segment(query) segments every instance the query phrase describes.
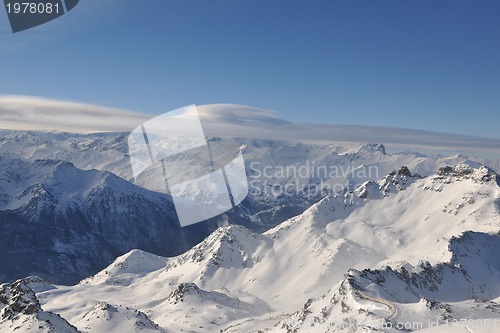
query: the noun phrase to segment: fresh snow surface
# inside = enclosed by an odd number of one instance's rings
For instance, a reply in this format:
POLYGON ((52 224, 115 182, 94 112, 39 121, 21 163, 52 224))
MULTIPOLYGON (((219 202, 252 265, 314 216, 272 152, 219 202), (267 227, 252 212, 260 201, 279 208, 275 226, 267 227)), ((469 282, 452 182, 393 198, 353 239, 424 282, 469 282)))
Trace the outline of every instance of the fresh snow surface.
MULTIPOLYGON (((232 225, 220 228, 201 243, 180 256, 164 258, 135 250, 119 258, 106 269, 75 286, 40 289, 37 296, 43 309, 60 315, 80 330, 85 331, 86 327, 113 332, 127 329, 133 332, 138 321, 149 328, 175 332, 349 332, 404 331, 406 324, 411 330, 432 329, 446 332, 446 323, 473 319, 492 325, 500 318, 500 263, 497 255, 500 250, 499 225, 500 188, 498 175, 486 167, 473 168, 463 163, 454 167, 444 168, 427 177, 414 176, 406 167, 399 169, 376 182, 366 182, 351 192, 325 198, 301 214, 260 235, 241 226, 232 225), (105 307, 107 315, 97 315, 105 307), (434 322, 442 327, 433 328, 434 322)), ((457 328, 456 332, 476 332, 470 326, 457 328)))
MULTIPOLYGON (((239 150, 243 150, 252 192, 238 209, 225 215, 220 227, 197 245, 175 257, 163 257, 136 249, 117 257, 108 267, 72 286, 55 285, 33 276, 0 285, 0 332, 307 332, 400 332, 405 331, 440 332, 500 332, 500 322, 500 177, 481 160, 460 155, 444 157, 407 152, 389 155, 382 144, 349 145, 292 143, 284 141, 214 138, 208 140, 214 160, 229 162, 239 150), (320 185, 337 191, 307 192, 311 185, 320 185), (290 187, 293 193, 279 194, 290 187), (305 169, 307 174, 293 174, 305 169)), ((146 239, 152 245, 162 231, 160 222, 171 217, 160 209, 170 203, 161 192, 164 181, 161 165, 154 166, 133 183, 124 133, 83 134, 0 131, 0 214, 17 233, 18 216, 28 217, 24 229, 47 224, 58 237, 49 239, 50 253, 18 242, 18 236, 3 241, 14 244, 0 259, 6 263, 13 253, 32 253, 36 255, 18 264, 21 268, 47 259, 62 275, 86 268, 100 256, 108 260, 110 245, 130 249, 129 239, 146 239), (75 242, 62 224, 79 217, 90 240, 103 240, 90 244, 86 237, 75 242), (95 231, 108 226, 102 221, 114 218, 113 225, 122 227, 100 234, 95 231), (135 216, 143 218, 152 228, 132 228, 135 216), (84 212, 67 219, 68 212, 84 212), (86 259, 73 268, 76 259, 86 259), (71 270, 63 272, 64 262, 71 270), (111 210, 114 216, 102 214, 111 210)), ((197 173, 199 156, 193 152, 185 158, 185 172, 173 176, 176 183, 197 173)), ((190 234, 175 234, 160 246, 164 249, 186 243, 190 234)))

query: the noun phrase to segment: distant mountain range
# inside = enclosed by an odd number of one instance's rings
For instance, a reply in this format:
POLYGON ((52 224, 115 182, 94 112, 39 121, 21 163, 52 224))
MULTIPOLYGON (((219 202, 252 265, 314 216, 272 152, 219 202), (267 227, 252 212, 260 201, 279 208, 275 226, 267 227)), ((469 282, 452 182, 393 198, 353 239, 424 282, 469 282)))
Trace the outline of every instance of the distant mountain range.
MULTIPOLYGON (((214 157, 220 156, 231 147, 242 147, 252 191, 241 206, 215 219, 184 228, 179 228, 170 195, 153 190, 160 177, 154 170, 135 185, 130 174, 124 134, 116 133, 83 135, 13 131, 3 131, 0 141, 0 280, 5 283, 0 286, 0 332, 182 332, 400 332, 427 329, 435 322, 440 325, 472 319, 500 325, 500 241, 500 176, 480 160, 460 155, 448 157, 431 157, 415 153, 388 154, 381 144, 353 145, 317 145, 270 140, 209 138, 214 157)), ((484 327, 479 332, 497 332, 484 327)))
POLYGON ((240 207, 210 221, 186 228, 179 227, 170 197, 166 194, 156 192, 158 184, 164 184, 163 172, 155 172, 154 167, 134 184, 128 155, 126 134, 118 133, 106 133, 85 135, 65 133, 17 131, 0 131, 0 193, 1 239, 0 278, 7 281, 30 275, 38 275, 52 282, 71 284, 102 269, 118 256, 136 248, 166 256, 181 254, 202 240, 220 225, 229 221, 262 232, 305 210, 313 203, 326 196, 328 192, 318 190, 319 186, 338 191, 361 182, 373 180, 401 165, 407 165, 421 174, 427 174, 446 164, 467 161, 478 164, 462 156, 440 159, 435 159, 415 154, 388 155, 382 145, 347 146, 288 143, 283 141, 217 138, 208 139, 215 159, 236 147, 245 146, 244 153, 251 190, 250 195, 240 207), (369 167, 374 167, 376 172, 368 172, 369 167))

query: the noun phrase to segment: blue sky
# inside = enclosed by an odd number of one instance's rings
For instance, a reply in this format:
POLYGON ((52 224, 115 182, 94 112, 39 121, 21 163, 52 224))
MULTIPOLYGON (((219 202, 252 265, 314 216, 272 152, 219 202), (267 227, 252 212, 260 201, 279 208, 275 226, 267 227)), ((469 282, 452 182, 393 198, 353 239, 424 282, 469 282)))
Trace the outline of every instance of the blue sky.
POLYGON ((56 20, 38 28, 15 34, 10 33, 4 8, 0 9, 0 94, 40 96, 158 114, 189 104, 228 103, 241 104, 278 111, 280 117, 293 122, 366 125, 410 128, 500 138, 500 2, 450 0, 389 1, 381 0, 358 1, 234 0, 82 0, 74 10, 56 20))

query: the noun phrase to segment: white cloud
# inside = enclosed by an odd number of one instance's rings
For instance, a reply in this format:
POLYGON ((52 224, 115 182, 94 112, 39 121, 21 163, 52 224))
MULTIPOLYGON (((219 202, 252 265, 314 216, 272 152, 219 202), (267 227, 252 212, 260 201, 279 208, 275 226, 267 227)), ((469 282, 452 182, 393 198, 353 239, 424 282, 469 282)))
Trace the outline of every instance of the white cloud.
POLYGON ((422 153, 465 154, 472 156, 494 158, 500 158, 500 139, 492 139, 441 133, 410 129, 376 127, 368 126, 336 125, 295 124, 280 120, 274 112, 262 110, 244 106, 224 104, 198 106, 199 113, 202 118, 206 136, 213 136, 246 137, 268 139, 281 139, 291 141, 358 143, 383 143, 390 151, 417 151, 422 153))
POLYGON ((145 114, 121 110, 86 104, 48 99, 35 97, 17 96, 5 96, 0 96, 0 127, 4 129, 31 130, 49 130, 82 133, 110 131, 129 131, 133 129, 144 121, 152 117, 145 114))
POLYGON ((277 125, 288 124, 290 123, 279 118, 276 112, 243 105, 227 104, 213 104, 209 105, 205 105, 197 106, 198 112, 201 118, 203 118, 204 122, 217 123, 221 123, 244 126, 258 126, 263 124, 268 125, 277 125))
MULTIPOLYGON (((392 151, 400 151, 411 150, 426 153, 461 153, 473 156, 493 158, 500 158, 500 140, 406 129, 363 126, 295 124, 279 119, 275 112, 239 105, 225 104, 199 105, 198 110, 203 122, 203 127, 207 136, 242 137, 296 141, 322 142, 382 143, 392 151)), ((0 128, 7 129, 34 130, 52 130, 82 133, 112 131, 128 132, 154 116, 140 113, 86 104, 22 96, 0 96, 0 128)))

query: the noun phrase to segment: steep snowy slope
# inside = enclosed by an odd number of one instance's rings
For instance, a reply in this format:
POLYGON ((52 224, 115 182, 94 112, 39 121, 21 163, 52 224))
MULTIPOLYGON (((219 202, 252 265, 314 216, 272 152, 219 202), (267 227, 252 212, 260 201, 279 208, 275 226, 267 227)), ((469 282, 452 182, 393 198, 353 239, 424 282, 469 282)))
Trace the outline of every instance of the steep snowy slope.
POLYGON ((356 189, 323 199, 302 214, 287 221, 261 235, 239 226, 223 227, 183 255, 173 258, 163 258, 136 251, 126 254, 105 270, 75 286, 42 291, 37 294, 44 308, 59 314, 80 329, 79 317, 103 301, 129 307, 142 312, 164 329, 178 331, 184 329, 196 332, 253 332, 257 331, 296 332, 325 332, 341 330, 350 322, 358 332, 373 331, 377 328, 387 331, 404 331, 396 324, 413 322, 422 329, 426 323, 436 321, 444 325, 447 320, 467 318, 472 315, 493 319, 500 317, 498 303, 500 295, 498 249, 500 187, 497 174, 485 167, 473 168, 465 164, 440 169, 435 175, 423 178, 412 174, 408 168, 401 168, 376 182, 366 182, 356 189), (460 285, 460 293, 454 290, 460 285))
POLYGON ((167 333, 170 332, 162 328, 148 318, 148 316, 141 312, 124 306, 114 306, 105 302, 100 302, 87 312, 80 316, 75 322, 76 326, 81 327, 80 331, 89 333, 96 332, 130 332, 167 333))
POLYGON ((374 332, 378 329, 418 330, 440 325, 449 325, 449 329, 453 331, 452 327, 465 326, 470 318, 476 321, 469 325, 473 333, 481 325, 500 325, 500 261, 497 256, 500 246, 500 237, 481 233, 468 232, 451 240, 450 247, 453 257, 449 262, 432 265, 428 262, 422 262, 416 267, 406 264, 394 270, 389 266, 381 270, 366 269, 362 271, 350 270, 348 275, 327 294, 319 298, 307 302, 302 310, 298 312, 289 320, 285 320, 281 326, 283 332, 351 332, 353 326, 360 331, 374 332))
POLYGON ((122 133, 99 133, 88 135, 58 132, 9 131, 5 130, 0 130, 0 154, 7 155, 33 161, 39 159, 43 159, 60 160, 70 162, 79 168, 84 170, 93 169, 104 171, 110 171, 120 176, 128 175, 131 176, 131 172, 127 155, 128 149, 126 135, 122 133))
POLYGON ((76 328, 58 315, 51 312, 43 311, 36 296, 34 291, 28 285, 31 279, 18 280, 11 284, 4 284, 0 285, 0 332, 12 332, 47 333, 51 332, 70 333, 79 333, 76 328))
MULTIPOLYGON (((478 159, 472 159, 462 155, 443 157, 426 156, 415 152, 407 152, 395 154, 387 154, 384 147, 379 144, 320 144, 297 143, 278 140, 264 140, 240 138, 227 138, 210 137, 208 141, 215 154, 215 158, 244 145, 245 159, 250 162, 257 161, 261 163, 261 167, 268 166, 302 165, 309 161, 329 166, 345 164, 345 173, 360 166, 386 164, 379 177, 402 165, 407 165, 413 172, 425 175, 435 172, 438 167, 466 162, 473 162, 479 165, 485 161, 478 159)), ((121 177, 128 180, 133 179, 128 153, 128 133, 110 133, 80 134, 57 132, 41 132, 0 130, 0 155, 9 155, 29 160, 44 159, 61 160, 71 162, 77 167, 84 170, 93 169, 112 172, 121 177)))
POLYGON ((105 270, 73 287, 59 287, 50 291, 40 291, 40 298, 50 302, 49 309, 55 309, 56 313, 62 313, 80 328, 82 313, 92 312, 94 307, 103 302, 125 306, 142 311, 153 321, 169 331, 178 332, 182 330, 212 332, 219 327, 235 320, 264 314, 272 310, 265 302, 243 290, 230 291, 224 287, 225 283, 220 283, 218 288, 206 290, 198 286, 205 284, 205 280, 211 281, 223 278, 228 274, 236 276, 243 266, 251 267, 253 258, 248 256, 259 252, 259 248, 265 247, 269 241, 262 236, 238 226, 222 227, 203 242, 185 254, 175 258, 164 258, 135 250, 119 258, 105 270), (72 301, 65 298, 73 293, 72 301), (196 281, 196 283, 182 281, 196 281))
MULTIPOLYGON (((213 159, 223 164, 231 160, 231 156, 242 147, 244 156, 250 188, 250 194, 240 207, 228 213, 232 221, 257 231, 262 232, 293 216, 301 213, 313 203, 330 193, 340 191, 346 187, 353 188, 366 181, 375 181, 402 165, 408 166, 413 172, 424 176, 434 173, 442 166, 466 162, 480 164, 480 160, 468 158, 460 155, 449 157, 429 157, 416 153, 387 154, 383 145, 377 144, 353 145, 292 143, 276 140, 264 140, 211 137, 208 141, 213 159)), ((0 156, 20 158, 30 161, 40 159, 60 160, 70 162, 78 168, 84 170, 94 169, 111 172, 126 180, 134 181, 128 154, 127 133, 103 133, 83 135, 79 134, 47 132, 13 131, 0 130, 0 156)), ((136 184, 154 191, 165 191, 163 165, 154 165, 138 178, 136 184)), ((190 173, 199 169, 200 159, 196 152, 184 154, 182 173, 172 173, 172 182, 179 182, 181 175, 184 180, 195 178, 190 173)), ((220 217, 217 221, 221 222, 226 219, 220 217)))
MULTIPOLYGON (((402 330, 398 323, 414 323, 413 328, 426 328, 425 323, 468 318, 472 316, 488 319, 498 318, 499 287, 498 238, 500 227, 500 177, 492 170, 481 166, 481 161, 461 156, 429 157, 414 153, 387 154, 383 145, 317 145, 264 140, 209 138, 213 158, 222 163, 230 161, 235 151, 243 150, 251 193, 241 206, 212 221, 181 229, 177 226, 171 201, 167 195, 149 190, 164 184, 164 172, 154 167, 132 185, 125 135, 112 133, 84 135, 9 131, 0 137, 0 281, 35 274, 52 281, 71 283, 100 270, 120 256, 104 270, 73 287, 53 286, 31 278, 22 294, 40 305, 34 313, 22 313, 25 306, 12 301, 10 284, 4 285, 2 311, 9 314, 0 322, 0 331, 26 331, 58 327, 62 330, 88 332, 122 332, 146 330, 152 332, 257 332, 325 332, 345 328, 337 323, 355 323, 353 331, 402 330), (205 238, 218 223, 224 226, 205 238), (168 256, 179 255, 170 259, 147 252, 168 256)), ((188 156, 183 177, 190 177, 196 156, 188 156)))
POLYGON ((179 227, 171 201, 166 195, 149 191, 134 185, 108 172, 77 169, 72 163, 54 160, 36 160, 32 162, 14 158, 2 157, 0 161, 0 239, 0 280, 9 280, 28 275, 39 275, 51 281, 62 283, 73 283, 105 267, 118 256, 135 248, 140 248, 163 255, 178 255, 200 241, 211 232, 206 225, 198 225, 185 229, 179 227))
MULTIPOLYGON (((342 146, 338 145, 317 145, 267 140, 212 138, 208 140, 213 158, 222 163, 230 161, 233 153, 243 149, 250 193, 242 205, 205 223, 180 230, 175 223, 175 214, 167 196, 142 189, 126 181, 133 178, 130 170, 126 136, 122 133, 80 134, 19 131, 1 131, 0 140, 0 250, 11 255, 1 257, 0 281, 13 280, 35 273, 57 283, 73 283, 103 268, 119 255, 136 248, 162 255, 177 255, 200 241, 219 225, 238 224, 259 232, 266 231, 289 218, 301 213, 314 203, 328 195, 341 194, 344 188, 352 189, 361 184, 378 179, 403 163, 419 174, 426 175, 438 169, 444 162, 468 160, 462 155, 441 160, 412 153, 388 155, 383 146, 378 144, 342 146)), ((153 167, 137 180, 137 185, 156 190, 165 185, 163 169, 153 167)), ((197 160, 195 155, 187 156, 184 177, 189 177, 189 170, 194 169, 197 160)))

